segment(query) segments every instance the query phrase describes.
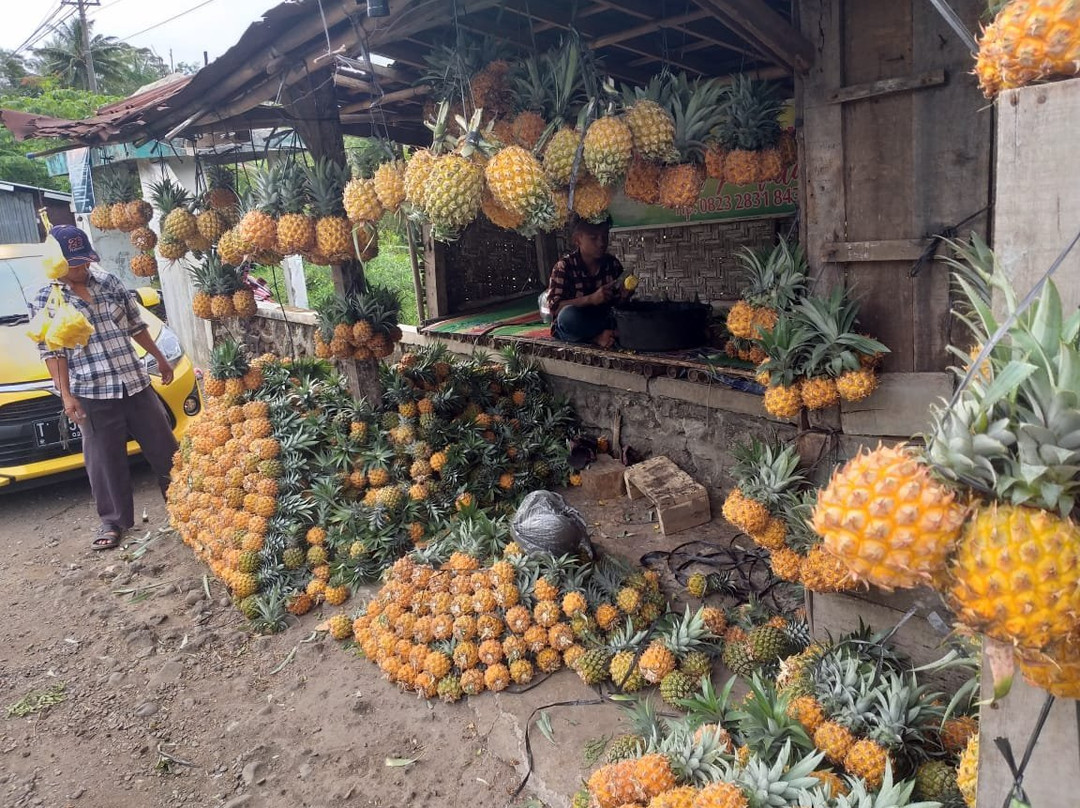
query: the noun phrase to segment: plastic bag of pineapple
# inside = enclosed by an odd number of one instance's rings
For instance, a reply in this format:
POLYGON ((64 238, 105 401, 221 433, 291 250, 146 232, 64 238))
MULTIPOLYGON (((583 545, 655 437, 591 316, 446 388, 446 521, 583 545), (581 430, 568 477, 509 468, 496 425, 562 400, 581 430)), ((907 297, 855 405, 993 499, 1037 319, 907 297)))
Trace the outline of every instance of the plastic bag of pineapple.
POLYGON ((595 554, 588 536, 587 524, 579 512, 568 505, 561 495, 551 491, 539 490, 526 495, 515 513, 511 527, 516 543, 529 554, 543 552, 558 555, 582 551, 591 559, 595 554))

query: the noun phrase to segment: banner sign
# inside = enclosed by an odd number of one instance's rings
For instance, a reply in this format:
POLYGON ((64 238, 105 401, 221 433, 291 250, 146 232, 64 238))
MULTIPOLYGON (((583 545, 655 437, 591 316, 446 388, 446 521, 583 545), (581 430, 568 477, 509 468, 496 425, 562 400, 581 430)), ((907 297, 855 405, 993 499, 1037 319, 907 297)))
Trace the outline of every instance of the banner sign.
POLYGON ((88 214, 94 206, 95 201, 91 170, 90 148, 77 148, 66 152, 69 179, 72 191, 72 203, 76 214, 88 214))
POLYGON ((630 200, 620 191, 615 194, 609 209, 614 227, 653 227, 704 222, 726 221, 794 215, 798 204, 798 166, 787 166, 781 181, 740 185, 725 183, 719 188, 716 179, 707 179, 696 205, 686 211, 677 211, 657 206, 650 206, 630 200))

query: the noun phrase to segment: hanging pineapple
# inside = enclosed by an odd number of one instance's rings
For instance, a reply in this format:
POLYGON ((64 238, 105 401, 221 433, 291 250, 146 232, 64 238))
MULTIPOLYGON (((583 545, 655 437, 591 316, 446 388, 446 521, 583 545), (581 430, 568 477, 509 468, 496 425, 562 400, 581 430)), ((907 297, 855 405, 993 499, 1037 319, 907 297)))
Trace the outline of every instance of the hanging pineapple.
POLYGON ((132 273, 137 277, 151 277, 157 273, 158 269, 158 265, 157 260, 152 250, 147 252, 141 252, 133 256, 130 262, 132 273))
MULTIPOLYGON (((455 152, 438 155, 428 176, 424 196, 424 210, 437 240, 454 240, 459 232, 474 220, 479 212, 484 184, 484 168, 473 158, 476 154, 476 143, 480 141, 479 132, 481 113, 477 110, 469 122, 459 117, 458 122, 463 132, 455 152)), ((437 140, 436 147, 441 145, 437 140)))
MULTIPOLYGON (((1080 455, 1073 439, 1080 414, 1076 391, 1080 389, 1080 311, 1065 312, 1053 281, 1049 281, 1022 316, 1016 317, 1017 297, 986 245, 973 236, 971 244, 958 248, 963 263, 954 263, 970 314, 966 321, 976 342, 985 346, 1001 327, 996 312, 1009 322, 1000 340, 988 351, 987 363, 971 376, 953 407, 937 409, 927 448, 928 458, 944 476, 972 490, 974 509, 949 564, 945 595, 961 623, 994 639, 1032 653, 1058 654, 1055 644, 1075 634, 1080 606, 1080 529, 1071 517, 1080 487, 1080 455), (999 303, 994 309, 989 304, 990 289, 999 303), (1011 380, 1001 395, 1002 378, 1011 380)), ((968 353, 957 348, 953 353, 966 359, 968 353)))
POLYGON ((983 34, 976 60, 975 72, 979 79, 980 87, 988 98, 993 98, 1001 91, 1025 86, 1040 81, 1080 75, 1080 6, 1073 0, 1013 0, 1004 4, 983 34))
POLYGON ((782 132, 778 118, 783 105, 776 97, 774 89, 766 82, 755 81, 744 75, 738 75, 732 84, 725 107, 725 115, 716 132, 721 145, 727 152, 724 161, 723 174, 726 181, 739 185, 781 180, 783 173, 783 161, 777 146, 782 132))
POLYGON ((316 217, 315 232, 315 250, 335 262, 349 260, 354 256, 351 228, 343 204, 343 191, 348 171, 328 158, 321 158, 305 170, 312 201, 312 210, 316 217))
POLYGON ((623 102, 626 108, 625 120, 632 133, 634 150, 644 160, 654 162, 666 162, 671 160, 675 144, 675 122, 671 112, 665 105, 673 78, 666 71, 653 77, 645 87, 623 88, 623 102))
POLYGON ((218 211, 229 211, 235 209, 240 201, 235 189, 235 174, 223 165, 211 165, 207 170, 207 189, 204 201, 206 206, 218 211))
POLYGON ((494 202, 514 218, 521 221, 520 228, 536 228, 553 215, 550 188, 543 168, 539 160, 530 152, 519 146, 509 146, 498 151, 488 162, 484 170, 486 189, 490 192, 494 202))
POLYGON ((284 255, 303 254, 311 250, 315 242, 315 222, 305 213, 310 199, 305 173, 299 164, 291 163, 284 168, 281 185, 281 213, 276 224, 276 251, 284 255))
POLYGON ((377 222, 382 216, 384 211, 377 192, 374 180, 369 178, 352 178, 345 184, 343 191, 343 202, 348 219, 353 222, 377 222))
POLYGON ((613 186, 624 178, 632 157, 633 139, 630 129, 621 117, 609 114, 594 120, 586 131, 583 148, 584 163, 594 178, 603 186, 613 186))
POLYGON ((185 239, 177 234, 177 228, 181 227, 180 219, 175 216, 176 211, 181 210, 188 200, 188 195, 185 189, 167 177, 151 185, 151 197, 159 213, 162 231, 162 235, 157 245, 158 252, 162 258, 171 262, 183 258, 188 251, 185 239), (169 229, 170 216, 173 223, 173 229, 169 229))
POLYGON ((399 161, 393 160, 379 164, 373 175, 374 187, 380 204, 387 213, 394 214, 405 200, 404 164, 399 161))
POLYGON ((571 208, 581 218, 596 222, 603 221, 608 215, 608 209, 611 203, 613 194, 611 187, 602 185, 593 177, 586 172, 580 172, 575 183, 571 187, 572 199, 571 208))
MULTIPOLYGON (((547 127, 546 116, 550 109, 549 61, 546 55, 533 54, 525 59, 515 81, 515 87, 522 109, 510 120, 510 132, 511 142, 503 145, 516 145, 527 150, 533 150, 544 134, 547 127)), ((477 100, 477 108, 484 108, 477 100)))
POLYGON ((277 240, 276 216, 280 210, 280 185, 282 169, 277 166, 265 166, 253 172, 251 189, 249 197, 245 202, 245 211, 238 225, 239 235, 252 252, 268 251, 275 248, 277 240))
POLYGON ((760 343, 767 357, 759 367, 759 372, 768 374, 769 384, 764 396, 764 407, 769 414, 779 418, 793 418, 798 415, 803 405, 799 372, 805 363, 809 350, 809 334, 791 315, 781 314, 771 330, 760 335, 760 343))
POLYGON ((704 159, 704 140, 721 119, 724 88, 717 82, 701 80, 690 82, 685 74, 680 74, 669 82, 668 103, 675 123, 674 148, 668 159, 672 164, 665 167, 660 175, 660 204, 671 209, 686 209, 696 204, 705 178, 702 163, 704 159))

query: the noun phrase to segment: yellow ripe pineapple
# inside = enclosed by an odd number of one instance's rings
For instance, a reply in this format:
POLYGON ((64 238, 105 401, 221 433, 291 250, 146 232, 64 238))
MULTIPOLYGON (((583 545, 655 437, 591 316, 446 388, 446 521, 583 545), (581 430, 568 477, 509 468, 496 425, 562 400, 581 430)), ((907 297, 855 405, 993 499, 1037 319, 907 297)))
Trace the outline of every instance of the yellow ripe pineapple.
POLYGON ((274 167, 266 167, 256 171, 252 180, 252 195, 249 208, 244 214, 237 226, 239 235, 246 246, 253 252, 269 251, 273 249, 277 242, 277 226, 275 217, 280 210, 280 201, 279 188, 282 169, 274 167))
POLYGON ((512 215, 521 218, 523 222, 535 223, 545 215, 550 205, 550 189, 542 165, 533 154, 520 146, 509 146, 501 150, 490 159, 484 169, 486 185, 496 203, 512 215))
POLYGON ((1080 699, 1080 638, 1075 633, 1052 644, 1043 652, 1018 649, 1018 663, 1025 680, 1034 686, 1045 690, 1056 697, 1068 699, 1080 699))
POLYGON ((633 136, 629 127, 621 118, 614 116, 605 116, 593 121, 586 131, 583 148, 583 156, 584 162, 590 173, 603 186, 613 186, 624 177, 631 161, 633 146, 633 136))
POLYGON ((816 748, 825 753, 826 758, 838 765, 842 765, 848 753, 856 742, 855 736, 846 728, 832 720, 824 720, 818 727, 812 737, 816 748))
POLYGON ((504 208, 496 201, 489 188, 485 187, 483 191, 481 202, 481 210, 490 222, 498 227, 511 230, 521 227, 524 221, 524 217, 513 213, 504 208))
POLYGON ((782 162, 776 148, 782 131, 778 120, 782 105, 770 84, 739 75, 732 84, 724 118, 716 129, 721 145, 728 150, 724 162, 724 178, 737 186, 766 181, 782 174, 782 162))
POLYGON ((422 149, 413 153, 406 164, 404 175, 404 184, 406 200, 419 210, 424 210, 425 206, 428 177, 435 164, 435 156, 430 150, 422 149))
POLYGON ((143 252, 133 256, 130 263, 133 274, 137 277, 151 277, 157 273, 158 265, 156 258, 153 252, 143 252))
POLYGON ((863 779, 869 788, 876 789, 880 787, 884 778, 886 767, 891 764, 890 755, 884 747, 872 740, 866 738, 862 738, 853 743, 843 759, 843 765, 847 772, 863 779))
POLYGON ((746 796, 738 786, 729 782, 720 781, 710 783, 703 788, 698 793, 691 804, 693 808, 748 808, 749 802, 746 796))
POLYGON ((351 230, 342 201, 346 170, 329 159, 321 158, 313 165, 305 169, 312 202, 312 210, 316 217, 315 234, 315 250, 333 260, 347 260, 355 254, 351 230))
POLYGON ((484 179, 484 170, 473 161, 458 154, 447 154, 438 157, 428 176, 424 196, 424 209, 437 238, 445 239, 452 238, 474 220, 480 208, 484 179))
POLYGON ((248 250, 238 228, 234 227, 224 232, 218 242, 218 253, 223 262, 235 266, 240 266, 246 259, 248 250))
POLYGON ((208 242, 216 244, 224 233, 228 229, 225 217, 217 209, 209 208, 199 213, 196 218, 196 225, 199 235, 208 242))
POLYGON ((788 546, 774 551, 770 555, 770 567, 774 575, 784 580, 795 582, 800 581, 802 557, 788 546))
POLYGON ((692 208, 698 201, 705 178, 704 170, 699 164, 687 162, 666 167, 662 170, 659 179, 659 201, 662 206, 676 210, 683 210, 692 208))
POLYGON ((346 214, 351 221, 377 221, 382 217, 384 210, 377 193, 374 179, 353 178, 346 183, 343 192, 343 202, 346 214))
POLYGON ((979 79, 980 87, 988 98, 994 98, 1000 91, 1025 86, 1041 80, 1080 75, 1080 7, 1072 0, 1013 0, 1004 4, 992 23, 986 28, 979 44, 975 72, 979 79))
POLYGON ((754 309, 744 300, 738 300, 727 313, 726 326, 732 336, 744 339, 750 339, 756 336, 753 327, 753 321, 754 309))
POLYGON ((840 399, 837 387, 836 381, 826 376, 818 376, 805 379, 800 387, 800 391, 803 404, 809 409, 814 410, 824 409, 838 405, 840 399))
POLYGON ((525 110, 516 115, 511 122, 511 134, 514 143, 519 147, 529 150, 534 148, 542 136, 547 125, 543 117, 538 113, 531 110, 525 110))
POLYGON ((968 808, 976 808, 976 800, 979 751, 979 737, 976 733, 971 739, 961 755, 957 771, 957 784, 965 803, 968 808))
POLYGON ((399 160, 381 163, 374 172, 373 181, 378 200, 384 210, 390 213, 395 213, 406 198, 404 165, 399 160))
POLYGON ((593 177, 589 174, 582 172, 578 176, 572 190, 572 199, 571 208, 579 217, 592 221, 602 221, 607 217, 612 198, 612 188, 602 185, 593 177))
POLYGON ((870 396, 877 389, 877 377, 872 368, 861 368, 846 371, 836 378, 835 384, 839 397, 845 401, 854 402, 862 401, 870 396))
POLYGON ((574 159, 580 139, 580 134, 577 130, 564 126, 554 133, 544 150, 543 161, 543 168, 551 184, 556 187, 568 185, 571 179, 574 159))
POLYGON ((845 564, 827 551, 820 544, 813 547, 800 559, 799 578, 806 589, 816 592, 838 592, 852 589, 857 585, 845 564))
POLYGON ((90 211, 89 220, 92 225, 99 230, 105 231, 115 229, 112 221, 111 214, 110 205, 106 204, 98 204, 90 211))
POLYGON ((281 213, 277 220, 276 231, 276 251, 284 255, 302 254, 311 250, 315 242, 315 223, 305 212, 308 201, 306 177, 298 164, 292 164, 284 170, 281 182, 281 213))
POLYGON ((644 98, 631 104, 626 111, 624 120, 631 132, 634 150, 646 160, 653 161, 668 160, 675 146, 675 122, 670 112, 655 101, 644 98))
POLYGON ((684 73, 670 80, 666 97, 675 125, 674 130, 673 147, 664 158, 670 164, 662 171, 660 179, 660 204, 671 209, 686 209, 696 205, 705 177, 703 144, 710 132, 723 118, 722 100, 724 89, 716 80, 696 80, 691 82, 684 73))
POLYGON ((660 201, 660 183, 662 170, 659 165, 647 161, 635 154, 630 164, 624 184, 624 192, 627 197, 643 204, 654 205, 660 201))
POLYGON ((955 493, 933 479, 928 468, 910 448, 880 446, 872 452, 862 452, 834 474, 828 485, 820 492, 812 519, 813 528, 823 539, 825 549, 845 563, 854 579, 886 588, 906 588, 933 582, 944 572, 947 559, 958 538, 966 510, 957 503, 955 493))

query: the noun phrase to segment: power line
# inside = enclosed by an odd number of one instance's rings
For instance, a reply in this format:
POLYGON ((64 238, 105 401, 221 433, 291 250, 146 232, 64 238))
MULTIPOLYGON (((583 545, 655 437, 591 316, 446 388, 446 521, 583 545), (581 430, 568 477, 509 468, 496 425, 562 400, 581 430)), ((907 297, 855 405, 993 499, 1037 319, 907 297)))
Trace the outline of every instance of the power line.
POLYGON ((49 26, 53 19, 62 8, 61 4, 57 3, 45 16, 23 43, 16 48, 13 52, 16 54, 32 45, 38 39, 48 30, 51 30, 49 26))
MULTIPOLYGON (((203 7, 215 1, 216 0, 206 0, 196 5, 167 19, 118 40, 124 42, 141 35, 182 17, 203 7)), ((115 1, 120 3, 120 0, 115 1)))

